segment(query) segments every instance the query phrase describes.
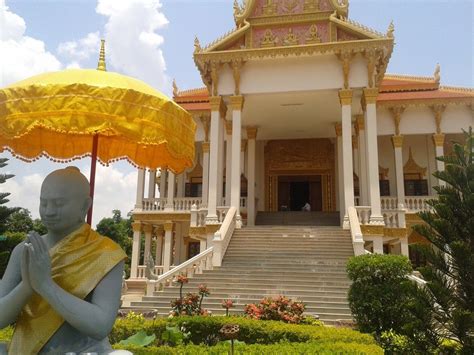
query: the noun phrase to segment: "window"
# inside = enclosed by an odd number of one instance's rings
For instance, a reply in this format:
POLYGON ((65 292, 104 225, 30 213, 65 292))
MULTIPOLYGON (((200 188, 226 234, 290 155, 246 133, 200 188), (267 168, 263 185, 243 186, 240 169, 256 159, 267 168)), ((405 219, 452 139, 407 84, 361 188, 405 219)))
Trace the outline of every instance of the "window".
POLYGON ((202 195, 202 178, 192 178, 190 183, 186 183, 185 186, 185 197, 201 197, 202 195))
POLYGON ((428 185, 427 180, 406 180, 404 181, 405 191, 405 195, 408 196, 425 196, 429 195, 428 192, 428 185))
POLYGON ((379 180, 380 194, 382 196, 390 196, 390 187, 389 180, 379 180))

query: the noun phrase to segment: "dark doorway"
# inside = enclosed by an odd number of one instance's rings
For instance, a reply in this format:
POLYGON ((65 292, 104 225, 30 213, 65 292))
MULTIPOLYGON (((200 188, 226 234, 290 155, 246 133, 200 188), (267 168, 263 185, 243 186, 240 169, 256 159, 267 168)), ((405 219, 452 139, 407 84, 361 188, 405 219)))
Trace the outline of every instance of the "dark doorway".
POLYGON ((290 207, 291 211, 300 211, 305 204, 310 202, 309 189, 309 182, 290 182, 290 194, 291 198, 290 203, 290 207))
POLYGON ((311 211, 322 211, 322 200, 321 175, 311 175, 309 176, 279 176, 278 181, 278 197, 279 211, 301 211, 302 207, 307 203, 309 203, 311 207, 311 211))

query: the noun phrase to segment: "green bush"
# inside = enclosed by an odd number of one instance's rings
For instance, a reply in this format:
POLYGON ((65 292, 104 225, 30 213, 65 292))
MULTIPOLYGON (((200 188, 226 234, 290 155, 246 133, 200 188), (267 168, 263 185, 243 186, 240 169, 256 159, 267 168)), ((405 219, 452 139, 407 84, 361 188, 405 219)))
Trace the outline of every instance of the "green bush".
POLYGON ((391 255, 369 254, 351 258, 348 262, 347 267, 348 274, 352 282, 349 292, 349 302, 352 313, 357 323, 358 329, 366 333, 374 333, 379 337, 382 332, 392 330, 396 333, 400 333, 403 326, 410 322, 410 315, 407 309, 413 290, 413 284, 405 277, 412 272, 412 267, 407 257, 398 255, 391 255))
POLYGON ((396 333, 392 331, 386 331, 381 334, 379 342, 385 351, 386 354, 397 354, 412 353, 416 353, 411 344, 410 340, 406 336, 396 333))
MULTIPOLYGON (((331 343, 318 343, 311 342, 307 343, 283 343, 267 345, 255 344, 248 345, 246 344, 235 344, 235 354, 255 355, 268 354, 355 354, 383 354, 383 350, 375 344, 363 344, 339 342, 331 343)), ((190 355, 198 354, 229 355, 229 345, 226 343, 221 343, 213 347, 209 347, 204 345, 189 345, 174 347, 170 347, 166 346, 141 348, 137 347, 122 347, 118 345, 113 346, 116 349, 122 349, 131 351, 135 355, 165 355, 169 354, 190 355)))
POLYGON ((178 317, 170 320, 160 319, 154 321, 146 321, 142 323, 128 321, 121 319, 117 320, 110 336, 111 343, 116 343, 136 333, 140 330, 144 330, 148 334, 155 334, 157 339, 152 345, 158 345, 166 326, 176 326, 184 333, 189 333, 188 339, 191 343, 198 344, 214 345, 220 341, 219 332, 223 325, 230 324, 238 324, 240 329, 238 340, 250 344, 270 344, 286 342, 302 343, 306 342, 329 343, 350 343, 368 345, 376 345, 375 341, 372 336, 348 329, 340 329, 321 326, 288 324, 277 321, 266 321, 254 320, 242 317, 208 317, 197 316, 193 317, 178 317))
POLYGON ((10 326, 3 329, 0 329, 0 343, 4 342, 8 342, 11 340, 13 333, 14 328, 10 326))

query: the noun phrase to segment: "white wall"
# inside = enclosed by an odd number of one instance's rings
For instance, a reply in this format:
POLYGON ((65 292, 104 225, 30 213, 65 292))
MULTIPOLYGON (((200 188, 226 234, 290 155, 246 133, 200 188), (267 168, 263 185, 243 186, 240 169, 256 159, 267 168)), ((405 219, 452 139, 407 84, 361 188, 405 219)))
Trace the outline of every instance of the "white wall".
MULTIPOLYGON (((243 95, 247 94, 268 93, 315 90, 338 89, 343 87, 342 65, 335 55, 317 55, 319 56, 305 57, 277 58, 247 61, 241 70, 240 89, 243 95)), ((367 86, 367 68, 365 59, 357 55, 352 62, 349 80, 351 88, 358 88, 367 86)), ((232 95, 234 91, 234 82, 231 68, 227 64, 219 71, 219 83, 218 87, 219 95, 232 95)))

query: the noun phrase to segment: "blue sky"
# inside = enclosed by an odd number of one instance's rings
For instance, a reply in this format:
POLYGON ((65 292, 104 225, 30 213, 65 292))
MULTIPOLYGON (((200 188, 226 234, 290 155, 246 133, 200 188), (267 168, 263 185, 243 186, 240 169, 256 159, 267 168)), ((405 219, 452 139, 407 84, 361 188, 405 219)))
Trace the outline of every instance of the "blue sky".
MULTIPOLYGON (((5 16, 0 16, 0 41, 4 39, 10 25, 15 36, 15 51, 4 51, 0 54, 8 59, 0 61, 1 79, 0 84, 6 85, 9 80, 18 80, 33 74, 32 70, 40 71, 61 69, 68 66, 95 67, 98 53, 97 40, 104 36, 109 39, 108 62, 110 69, 140 78, 168 94, 171 90, 171 82, 174 77, 180 89, 184 89, 202 86, 201 79, 192 59, 194 36, 198 36, 202 44, 208 43, 234 27, 232 12, 232 0, 201 1, 197 0, 162 0, 161 5, 143 12, 143 4, 150 3, 158 4, 159 0, 7 0, 6 5, 12 19, 8 24, 5 16), (27 55, 22 46, 35 46, 37 53, 29 60, 17 60, 27 55), (140 31, 148 33, 144 41, 139 40, 137 35, 140 31), (136 7, 124 9, 132 2, 137 3, 136 7), (42 41, 44 48, 37 48, 42 41), (24 27, 19 19, 23 19, 24 27)), ((396 46, 387 72, 418 75, 432 75, 437 62, 441 64, 441 82, 446 85, 474 87, 474 0, 350 0, 350 18, 384 33, 392 19, 394 23, 396 46)), ((135 190, 135 171, 125 163, 119 163, 100 171, 103 185, 98 185, 98 190, 103 189, 103 194, 97 195, 95 221, 108 214, 112 209, 119 208, 125 213, 133 207, 135 190), (119 194, 122 199, 111 198, 119 194)), ((39 186, 46 173, 53 170, 59 166, 45 161, 28 164, 12 159, 8 168, 16 177, 0 188, 12 192, 11 203, 27 207, 36 215, 39 186)), ((81 169, 87 170, 89 162, 85 160, 79 163, 81 169)), ((0 15, 6 13, 3 4, 4 0, 0 0, 0 15)))

